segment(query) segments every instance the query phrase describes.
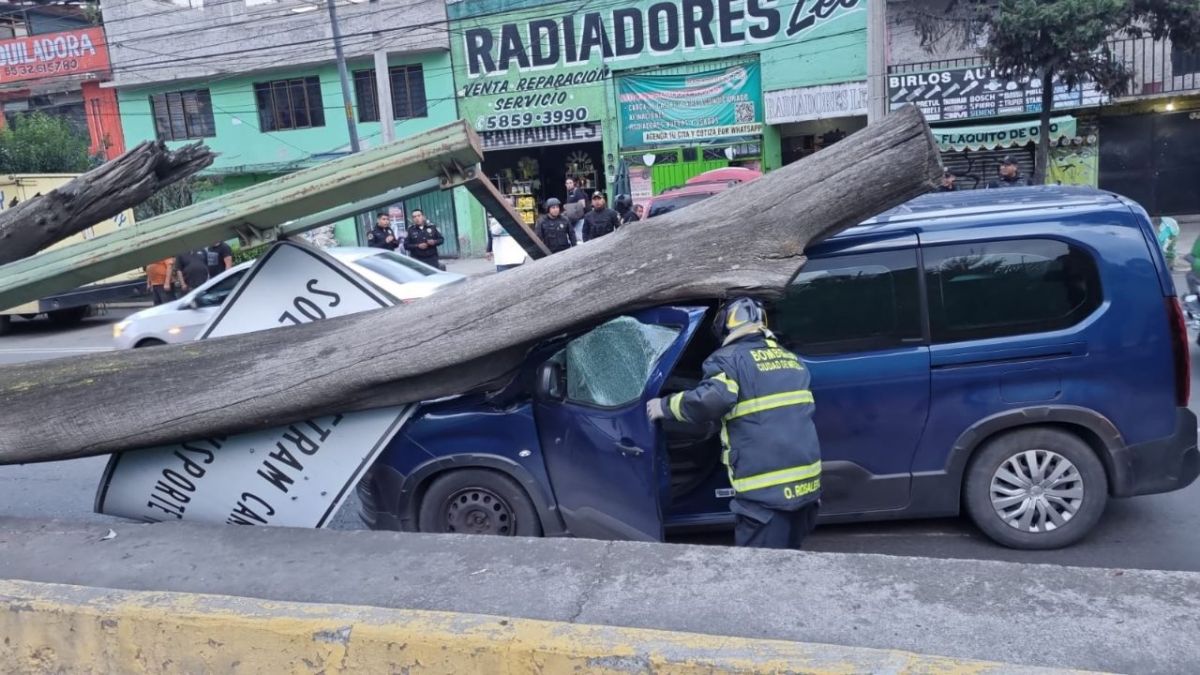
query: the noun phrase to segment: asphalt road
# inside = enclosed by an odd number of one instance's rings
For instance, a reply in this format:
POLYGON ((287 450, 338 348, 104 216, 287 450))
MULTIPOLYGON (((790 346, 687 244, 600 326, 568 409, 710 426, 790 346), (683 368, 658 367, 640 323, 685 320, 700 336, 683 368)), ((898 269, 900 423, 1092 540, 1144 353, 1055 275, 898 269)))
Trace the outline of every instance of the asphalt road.
MULTIPOLYGON (((1014 551, 993 545, 963 519, 948 519, 821 527, 806 546, 811 550, 1012 561, 1097 567, 1200 571, 1200 481, 1181 492, 1111 502, 1099 526, 1086 540, 1066 550, 1033 552, 1014 551)), ((35 465, 0 467, 0 515, 118 522, 92 512, 96 486, 107 459, 103 457, 35 465)), ((74 329, 55 329, 40 321, 14 321, 12 334, 0 338, 0 364, 55 358, 109 349, 111 342, 111 326, 128 312, 117 310, 108 315, 90 318, 74 329)), ((335 529, 361 528, 356 516, 357 506, 352 497, 334 520, 335 529)), ((722 544, 732 542, 727 534, 699 534, 673 538, 687 543, 722 544)), ((1193 344, 1193 410, 1200 399, 1200 351, 1193 344)))

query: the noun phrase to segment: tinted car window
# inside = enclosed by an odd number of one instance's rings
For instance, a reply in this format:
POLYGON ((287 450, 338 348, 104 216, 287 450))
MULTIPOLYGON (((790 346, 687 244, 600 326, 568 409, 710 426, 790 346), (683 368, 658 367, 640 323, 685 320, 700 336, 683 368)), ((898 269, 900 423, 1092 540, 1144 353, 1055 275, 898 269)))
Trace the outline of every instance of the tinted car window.
POLYGON ((929 298, 931 332, 935 343, 998 337, 1063 329, 1081 321, 1100 305, 1102 297, 1097 269, 1091 254, 1061 241, 1045 239, 1032 239, 927 247, 924 254, 929 298))
POLYGON ((400 283, 406 283, 419 280, 437 273, 437 271, 401 255, 389 251, 385 251, 377 254, 363 257, 354 261, 355 264, 381 275, 390 280, 400 283))
POLYGON ((706 199, 714 195, 710 193, 702 193, 700 194, 681 195, 673 197, 659 197, 654 199, 649 212, 646 218, 662 215, 706 199))
POLYGON ((912 249, 830 257, 809 260, 769 315, 771 326, 782 341, 790 348, 802 354, 819 355, 884 349, 923 341, 921 322, 916 254, 912 249))
POLYGON ((605 407, 625 405, 639 399, 658 360, 677 338, 679 331, 672 328, 642 323, 630 317, 621 317, 608 322, 573 340, 552 359, 564 367, 566 375, 567 397, 570 401, 605 407))
POLYGON ((196 303, 200 306, 208 307, 221 305, 229 295, 245 273, 244 270, 231 274, 207 289, 196 297, 196 303))

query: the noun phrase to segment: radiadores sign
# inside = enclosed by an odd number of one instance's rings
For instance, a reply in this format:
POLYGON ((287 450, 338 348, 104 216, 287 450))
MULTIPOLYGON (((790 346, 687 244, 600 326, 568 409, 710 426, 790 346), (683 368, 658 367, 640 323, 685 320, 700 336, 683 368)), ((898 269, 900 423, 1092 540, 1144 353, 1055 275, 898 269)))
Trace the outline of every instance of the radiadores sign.
POLYGON ((68 31, 0 41, 0 83, 109 71, 110 64, 104 31, 99 27, 68 31))

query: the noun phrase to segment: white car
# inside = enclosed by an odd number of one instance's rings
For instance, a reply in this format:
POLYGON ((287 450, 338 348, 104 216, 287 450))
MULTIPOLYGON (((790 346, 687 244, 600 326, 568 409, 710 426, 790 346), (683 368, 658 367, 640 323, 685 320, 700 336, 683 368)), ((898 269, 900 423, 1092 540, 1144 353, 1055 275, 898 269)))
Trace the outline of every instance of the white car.
MULTIPOLYGON (((220 274, 178 299, 135 313, 113 326, 113 336, 118 349, 138 348, 194 340, 216 313, 243 276, 254 265, 251 261, 236 266, 220 274)), ((430 295, 444 286, 465 281, 464 275, 442 271, 408 257, 384 249, 357 247, 335 247, 324 250, 368 282, 404 303, 430 295)))

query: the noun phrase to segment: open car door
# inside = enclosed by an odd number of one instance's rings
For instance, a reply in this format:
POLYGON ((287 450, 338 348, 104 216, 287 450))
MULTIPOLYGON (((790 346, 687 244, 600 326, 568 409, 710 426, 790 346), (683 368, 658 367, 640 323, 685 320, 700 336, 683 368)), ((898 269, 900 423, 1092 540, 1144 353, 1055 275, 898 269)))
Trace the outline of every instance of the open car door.
POLYGON ((657 395, 705 316, 705 308, 660 307, 618 317, 574 338, 539 367, 535 412, 546 467, 565 525, 575 536, 604 539, 662 540, 663 531, 662 498, 669 493, 669 472, 663 434, 646 416, 645 403, 657 395))

